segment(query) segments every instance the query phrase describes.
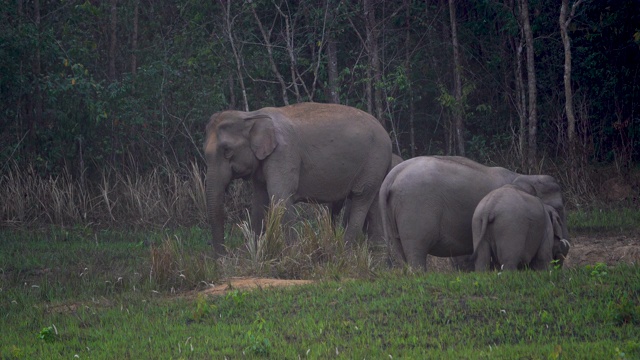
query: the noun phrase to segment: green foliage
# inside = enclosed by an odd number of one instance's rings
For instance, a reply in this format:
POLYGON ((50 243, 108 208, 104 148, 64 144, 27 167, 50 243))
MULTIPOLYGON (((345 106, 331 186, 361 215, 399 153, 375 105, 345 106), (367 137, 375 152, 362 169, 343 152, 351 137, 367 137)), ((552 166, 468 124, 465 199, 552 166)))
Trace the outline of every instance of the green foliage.
POLYGON ((640 298, 638 295, 628 294, 622 294, 619 299, 611 303, 610 307, 613 314, 613 318, 615 323, 620 326, 628 324, 631 326, 637 326, 640 322, 640 298))
POLYGON ((568 213, 568 226, 571 231, 583 232, 602 231, 623 231, 637 228, 637 224, 640 223, 640 210, 633 208, 609 209, 596 207, 594 208, 579 209, 568 213))
MULTIPOLYGON (((494 158, 493 139, 513 136, 517 114, 514 87, 515 55, 521 38, 516 5, 481 0, 467 5, 457 20, 465 87, 460 105, 449 95, 452 73, 447 4, 397 0, 374 3, 373 13, 376 23, 369 35, 362 5, 331 0, 316 2, 286 2, 285 6, 262 0, 229 3, 228 18, 224 2, 176 2, 156 4, 137 1, 116 4, 114 36, 112 40, 110 3, 72 2, 45 2, 37 15, 34 6, 13 1, 2 6, 0 30, 0 127, 0 165, 4 169, 8 162, 33 166, 38 173, 59 175, 66 169, 74 176, 95 174, 105 164, 118 168, 126 167, 131 153, 136 155, 139 170, 148 170, 168 157, 173 165, 200 158, 204 123, 212 113, 227 108, 244 108, 244 94, 251 109, 284 104, 283 90, 291 103, 302 101, 328 101, 328 43, 335 40, 340 102, 365 109, 370 105, 368 85, 379 91, 384 121, 392 124, 402 152, 409 153, 408 133, 416 134, 416 154, 446 153, 446 136, 441 123, 440 107, 464 113, 473 156, 494 158), (381 73, 377 74, 369 63, 371 47, 367 39, 376 40, 381 73), (272 46, 265 45, 256 17, 260 20, 272 46), (273 65, 282 78, 277 80, 273 65), (408 122, 412 110, 414 123, 408 122), (275 65, 268 60, 271 52, 275 65)), ((636 74, 640 57, 637 4, 634 0, 585 2, 579 6, 570 31, 573 47, 573 78, 580 133, 589 159, 620 163, 629 169, 638 158, 639 124, 637 119, 639 84, 636 74)), ((563 53, 557 27, 558 2, 546 0, 532 4, 540 126, 539 147, 561 157, 564 130, 562 82, 563 53)), ((500 141, 495 151, 508 152, 511 141, 500 141)))
POLYGON ((203 321, 213 316, 217 308, 217 306, 213 304, 210 304, 206 296, 199 292, 195 300, 195 308, 192 313, 191 317, 192 321, 199 322, 203 321))
POLYGON ((53 325, 44 328, 40 331, 38 335, 38 339, 42 340, 47 343, 51 343, 55 341, 57 334, 57 330, 53 325))
POLYGON ((261 317, 259 313, 256 313, 256 318, 253 324, 252 329, 248 330, 245 335, 248 344, 245 350, 254 354, 262 356, 268 356, 271 351, 271 343, 266 336, 269 332, 265 319, 261 317))
POLYGON ((605 263, 599 262, 594 265, 587 265, 586 269, 590 271, 590 275, 595 278, 601 278, 605 277, 608 273, 607 270, 607 266, 605 263))

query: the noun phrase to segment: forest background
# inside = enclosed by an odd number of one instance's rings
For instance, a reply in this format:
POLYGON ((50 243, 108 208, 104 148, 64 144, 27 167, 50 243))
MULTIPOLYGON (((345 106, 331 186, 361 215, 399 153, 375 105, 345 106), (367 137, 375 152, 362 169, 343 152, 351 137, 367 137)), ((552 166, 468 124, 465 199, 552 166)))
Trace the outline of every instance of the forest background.
POLYGON ((549 173, 562 180, 571 207, 602 196, 603 183, 621 190, 609 197, 634 201, 638 191, 636 165, 640 157, 640 0, 528 0, 426 1, 406 0, 298 1, 270 0, 237 1, 5 0, 0 12, 0 162, 3 223, 46 222, 60 223, 125 221, 206 223, 201 195, 204 164, 201 150, 205 125, 212 113, 227 109, 252 110, 307 101, 342 103, 371 112, 383 123, 394 143, 394 151, 406 158, 422 155, 455 154, 525 173, 549 173), (144 206, 129 199, 128 208, 139 207, 137 216, 116 208, 127 205, 119 193, 127 191, 154 199, 144 206), (43 214, 50 207, 68 208, 43 214), (186 197, 193 201, 177 206, 186 197), (53 183, 58 190, 44 189, 53 183))

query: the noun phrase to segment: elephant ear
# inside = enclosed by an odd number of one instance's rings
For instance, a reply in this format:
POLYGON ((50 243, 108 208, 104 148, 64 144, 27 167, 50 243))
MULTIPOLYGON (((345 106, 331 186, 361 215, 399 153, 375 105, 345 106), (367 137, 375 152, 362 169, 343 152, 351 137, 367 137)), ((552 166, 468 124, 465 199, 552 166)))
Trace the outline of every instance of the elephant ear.
POLYGON ((555 237, 562 239, 563 235, 562 227, 560 218, 557 212, 553 207, 546 205, 545 207, 551 220, 554 234, 554 238, 555 237))
POLYGON ((267 116, 260 116, 247 119, 248 123, 250 127, 249 136, 251 148, 256 157, 260 160, 263 160, 273 152, 277 146, 277 143, 275 133, 275 128, 272 119, 267 116))
POLYGON ((553 234, 553 255, 554 259, 562 260, 566 257, 568 253, 570 248, 570 244, 567 240, 563 238, 563 229, 560 216, 554 208, 550 206, 544 205, 552 224, 553 234))
POLYGON ((525 176, 521 175, 516 178, 512 183, 512 185, 516 186, 521 190, 525 192, 530 195, 537 196, 537 192, 535 187, 533 183, 525 176))

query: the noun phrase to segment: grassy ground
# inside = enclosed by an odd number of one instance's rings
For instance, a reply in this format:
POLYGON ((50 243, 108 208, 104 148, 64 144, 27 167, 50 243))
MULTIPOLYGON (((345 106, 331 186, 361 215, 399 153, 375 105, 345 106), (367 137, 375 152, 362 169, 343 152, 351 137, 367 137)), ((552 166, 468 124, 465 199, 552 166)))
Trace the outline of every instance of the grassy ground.
POLYGON ((166 231, 125 231, 52 228, 40 231, 0 231, 0 359, 66 358, 117 359, 164 358, 301 358, 463 358, 548 359, 639 358, 640 354, 640 267, 621 265, 610 268, 603 264, 544 272, 490 273, 485 274, 439 273, 415 274, 402 269, 388 270, 382 261, 377 261, 378 251, 363 247, 341 248, 304 224, 300 229, 309 240, 302 248, 265 247, 261 254, 243 249, 242 240, 232 255, 220 263, 208 258, 207 232, 194 228, 166 231), (229 276, 250 274, 318 279, 314 284, 285 289, 233 290, 219 297, 185 296, 185 291, 206 287, 229 276))

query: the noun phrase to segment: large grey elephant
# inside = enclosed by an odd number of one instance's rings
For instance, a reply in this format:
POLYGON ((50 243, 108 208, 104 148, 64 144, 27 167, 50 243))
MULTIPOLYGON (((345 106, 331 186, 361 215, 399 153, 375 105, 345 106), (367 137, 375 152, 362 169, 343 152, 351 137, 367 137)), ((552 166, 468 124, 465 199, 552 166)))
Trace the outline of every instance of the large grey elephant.
MULTIPOLYGON (((556 210, 559 216, 563 238, 568 239, 565 217, 565 212, 560 185, 549 175, 521 175, 501 167, 487 167, 464 157, 450 156, 423 156, 404 161, 389 172, 380 188, 379 205, 382 216, 385 237, 393 257, 407 263, 413 267, 426 269, 426 258, 428 254, 440 257, 449 257, 464 256, 467 260, 473 252, 473 241, 471 224, 474 211, 481 199, 493 190, 510 183, 531 186, 542 201, 556 210)), ((467 265, 472 271, 473 262, 468 261, 467 265)))
POLYGON ((283 201, 287 209, 285 219, 292 219, 291 204, 300 201, 311 201, 321 203, 332 203, 349 197, 352 203, 348 216, 349 225, 345 232, 345 241, 353 241, 362 227, 366 216, 391 163, 391 141, 384 128, 373 116, 355 108, 334 104, 302 103, 278 108, 270 107, 251 112, 227 111, 214 114, 207 125, 204 149, 207 167, 206 182, 206 194, 208 217, 211 223, 213 245, 217 254, 224 254, 224 192, 232 180, 240 178, 252 180, 253 188, 251 223, 255 232, 259 233, 266 208, 271 199, 283 201))
POLYGON ((513 270, 526 267, 536 270, 546 270, 555 256, 561 260, 566 257, 570 246, 567 240, 562 237, 562 228, 558 213, 553 207, 546 205, 536 196, 533 187, 522 188, 516 185, 509 184, 492 191, 483 198, 475 209, 472 220, 473 243, 474 251, 472 258, 475 262, 475 271, 486 271, 491 267, 507 270, 513 270))

